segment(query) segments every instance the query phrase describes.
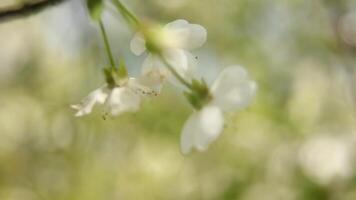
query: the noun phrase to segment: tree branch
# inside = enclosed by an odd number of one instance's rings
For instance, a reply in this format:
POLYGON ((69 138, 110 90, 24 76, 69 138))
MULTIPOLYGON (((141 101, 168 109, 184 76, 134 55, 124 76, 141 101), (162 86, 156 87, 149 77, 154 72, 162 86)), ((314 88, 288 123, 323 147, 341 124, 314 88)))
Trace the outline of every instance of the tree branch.
POLYGON ((0 8, 0 23, 9 20, 25 17, 35 14, 49 7, 54 6, 63 2, 68 1, 66 0, 37 0, 33 2, 28 2, 17 6, 6 8, 0 8))

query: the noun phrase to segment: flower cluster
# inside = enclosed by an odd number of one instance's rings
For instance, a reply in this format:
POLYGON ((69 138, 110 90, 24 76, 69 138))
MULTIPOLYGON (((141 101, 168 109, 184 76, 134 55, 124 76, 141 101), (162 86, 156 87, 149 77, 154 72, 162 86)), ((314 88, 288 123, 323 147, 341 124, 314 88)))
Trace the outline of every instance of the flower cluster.
POLYGON ((246 70, 240 66, 230 66, 225 68, 210 87, 205 83, 204 79, 196 79, 195 68, 197 64, 197 60, 190 51, 200 47, 207 41, 207 31, 203 26, 196 24, 192 24, 185 20, 181 19, 171 22, 164 26, 150 26, 144 25, 118 1, 115 1, 119 11, 130 23, 134 22, 137 32, 131 42, 130 45, 132 52, 136 55, 140 55, 147 51, 147 56, 142 65, 142 72, 139 78, 128 77, 125 65, 116 70, 114 65, 109 45, 102 22, 100 21, 105 43, 108 51, 109 58, 112 62, 112 67, 105 71, 107 83, 103 86, 90 93, 80 104, 71 106, 77 110, 76 116, 82 116, 90 113, 95 104, 104 104, 106 108, 106 113, 113 115, 118 115, 127 112, 134 112, 138 110, 141 102, 144 97, 155 96, 159 95, 162 84, 167 80, 175 85, 184 85, 187 90, 183 93, 194 109, 194 113, 190 116, 184 125, 181 136, 181 150, 184 155, 194 150, 203 151, 207 149, 210 143, 217 139, 224 127, 224 113, 229 112, 238 111, 248 106, 251 102, 255 94, 257 86, 255 82, 251 80, 246 70))

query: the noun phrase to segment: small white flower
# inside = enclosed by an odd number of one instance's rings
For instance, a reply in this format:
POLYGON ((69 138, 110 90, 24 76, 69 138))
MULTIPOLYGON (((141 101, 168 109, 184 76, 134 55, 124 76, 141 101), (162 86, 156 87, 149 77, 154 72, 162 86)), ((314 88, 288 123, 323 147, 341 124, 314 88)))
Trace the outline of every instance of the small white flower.
MULTIPOLYGON (((189 51, 202 46, 205 42, 207 38, 207 32, 205 28, 197 24, 191 24, 185 20, 180 19, 169 23, 162 28, 153 31, 154 40, 161 49, 163 55, 176 71, 184 78, 191 78, 196 64, 196 60, 192 54, 189 51)), ((163 63, 157 55, 149 54, 143 64, 142 73, 145 74, 155 69, 159 69, 162 74, 166 75, 170 74, 163 63)), ((133 53, 139 55, 146 51, 146 42, 141 33, 137 33, 132 40, 130 45, 133 53)), ((171 75, 170 80, 175 80, 171 75)))
POLYGON ((93 107, 97 104, 105 104, 106 106, 107 112, 114 116, 119 115, 125 112, 135 112, 139 109, 142 97, 151 96, 157 96, 160 91, 160 84, 163 79, 159 76, 153 71, 152 73, 142 77, 138 79, 134 78, 130 78, 119 85, 112 87, 110 87, 106 84, 90 93, 80 104, 70 106, 77 111, 76 116, 82 116, 91 113, 93 107))
POLYGON ((213 84, 210 90, 213 97, 211 101, 200 110, 192 114, 188 119, 183 128, 181 136, 181 150, 183 154, 190 153, 193 148, 195 148, 199 151, 203 151, 207 149, 210 143, 217 139, 224 127, 224 121, 223 112, 229 112, 241 110, 249 105, 255 95, 257 87, 256 83, 250 79, 246 70, 239 66, 231 66, 224 69, 220 74, 213 84))

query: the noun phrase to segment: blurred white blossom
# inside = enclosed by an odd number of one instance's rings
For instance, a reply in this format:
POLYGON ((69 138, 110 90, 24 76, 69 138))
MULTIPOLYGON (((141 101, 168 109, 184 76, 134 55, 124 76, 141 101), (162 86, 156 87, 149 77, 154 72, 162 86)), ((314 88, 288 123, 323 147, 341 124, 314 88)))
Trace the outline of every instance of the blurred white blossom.
POLYGON ((333 181, 347 178, 351 176, 352 170, 352 153, 351 142, 345 138, 341 138, 324 135, 310 139, 302 146, 300 150, 299 155, 300 164, 305 173, 312 178, 318 183, 323 185, 327 185, 333 181))
POLYGON ((211 88, 212 100, 200 110, 192 114, 188 119, 183 128, 181 138, 181 150, 183 154, 191 153, 192 148, 196 148, 199 151, 203 151, 207 149, 210 143, 217 139, 221 132, 224 126, 224 119, 223 112, 231 112, 240 110, 248 106, 251 102, 256 92, 257 86, 255 82, 251 80, 246 70, 240 66, 230 66, 223 70, 213 84, 211 88))
MULTIPOLYGON (((196 64, 196 59, 189 51, 202 46, 206 42, 207 36, 207 31, 203 26, 196 24, 191 24, 185 20, 180 19, 169 23, 162 28, 160 27, 150 32, 151 39, 155 45, 159 48, 163 56, 182 77, 187 78, 191 78, 196 64)), ((159 69, 162 74, 168 75, 169 73, 159 56, 149 53, 142 66, 142 73, 145 74, 155 69, 159 69)), ((140 55, 146 51, 148 43, 142 33, 137 33, 132 40, 130 45, 133 53, 137 55, 140 55)))

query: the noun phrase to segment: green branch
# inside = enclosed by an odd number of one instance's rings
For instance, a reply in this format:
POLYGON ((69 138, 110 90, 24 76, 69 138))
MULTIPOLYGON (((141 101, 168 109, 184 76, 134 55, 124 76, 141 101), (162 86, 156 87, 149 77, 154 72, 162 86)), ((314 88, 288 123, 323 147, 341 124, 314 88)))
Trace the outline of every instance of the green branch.
POLYGON ((68 1, 66 0, 38 0, 36 1, 30 2, 26 2, 20 5, 10 7, 6 8, 0 8, 0 22, 3 22, 8 20, 15 19, 23 17, 26 17, 37 13, 49 7, 57 5, 63 2, 68 1))

